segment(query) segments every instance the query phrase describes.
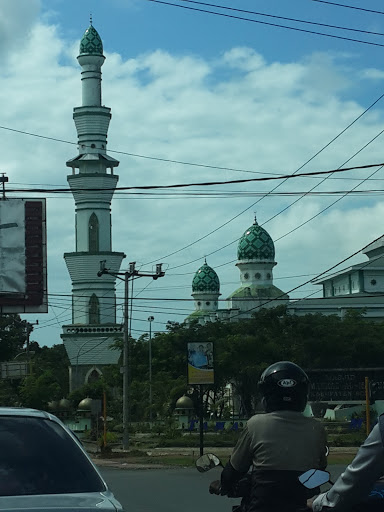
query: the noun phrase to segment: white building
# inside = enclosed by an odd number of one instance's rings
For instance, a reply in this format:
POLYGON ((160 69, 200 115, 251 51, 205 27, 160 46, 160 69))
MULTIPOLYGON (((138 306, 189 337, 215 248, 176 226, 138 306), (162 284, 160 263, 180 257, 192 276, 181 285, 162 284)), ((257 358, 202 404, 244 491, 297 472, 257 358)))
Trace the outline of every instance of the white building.
POLYGON ((273 284, 273 267, 277 264, 275 260, 275 248, 272 239, 266 230, 260 226, 255 219, 254 224, 247 229, 239 240, 237 252, 238 261, 236 265, 240 272, 240 287, 233 292, 228 298, 228 307, 224 309, 218 308, 218 298, 220 294, 220 286, 219 279, 215 271, 205 263, 195 274, 192 284, 192 295, 195 300, 195 310, 186 320, 187 324, 196 319, 202 325, 209 321, 221 320, 226 321, 237 321, 241 319, 250 318, 259 308, 275 307, 282 304, 288 304, 289 296, 273 284))
POLYGON ((118 179, 113 170, 120 163, 108 155, 106 150, 108 129, 111 116, 110 108, 102 106, 101 93, 101 67, 104 63, 103 46, 99 34, 91 24, 85 32, 80 44, 80 53, 77 59, 82 69, 81 75, 82 85, 82 106, 74 108, 73 116, 77 130, 79 154, 65 164, 73 170, 67 179, 75 201, 75 252, 64 253, 64 257, 72 283, 72 323, 64 326, 62 337, 70 362, 70 391, 101 376, 103 365, 117 363, 121 352, 110 349, 111 344, 122 335, 122 325, 116 323, 116 310, 115 277, 106 274, 101 279, 96 275, 100 268, 100 261, 105 261, 106 268, 119 272, 122 259, 126 256, 121 252, 113 252, 111 240, 111 202, 118 179))
POLYGON ((192 295, 195 300, 195 310, 186 320, 187 324, 196 319, 202 325, 209 321, 236 321, 250 317, 261 308, 269 308, 285 304, 289 313, 301 316, 308 314, 336 315, 343 317, 348 310, 362 311, 367 319, 384 320, 384 237, 369 245, 363 252, 369 260, 313 281, 314 284, 323 285, 323 297, 289 301, 289 296, 273 285, 273 268, 276 264, 274 243, 266 230, 260 226, 255 219, 254 225, 247 229, 239 241, 237 253, 238 260, 236 264, 240 271, 240 287, 228 297, 228 307, 220 309, 218 305, 218 298, 220 294, 220 285, 219 278, 214 270, 205 263, 195 274, 192 285, 192 295))

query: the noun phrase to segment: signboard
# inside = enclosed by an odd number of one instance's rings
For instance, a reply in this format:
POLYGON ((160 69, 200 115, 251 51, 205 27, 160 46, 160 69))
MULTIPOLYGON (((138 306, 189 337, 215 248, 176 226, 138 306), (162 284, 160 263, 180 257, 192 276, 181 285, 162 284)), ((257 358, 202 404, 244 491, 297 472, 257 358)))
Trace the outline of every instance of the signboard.
POLYGON ((25 361, 11 361, 9 362, 5 362, 1 364, 1 377, 4 379, 8 378, 9 379, 18 379, 26 377, 28 374, 28 369, 29 363, 25 361))
POLYGON ((309 401, 316 402, 350 402, 354 401, 361 402, 365 402, 365 376, 369 379, 371 399, 376 400, 384 400, 384 368, 367 368, 323 369, 306 371, 311 381, 309 401))
POLYGON ((212 342, 192 342, 187 344, 188 356, 188 384, 192 385, 207 384, 213 384, 214 382, 213 346, 212 342))
POLYGON ((0 313, 43 313, 48 311, 47 294, 46 207, 45 199, 33 199, 12 198, 0 200, 0 313))

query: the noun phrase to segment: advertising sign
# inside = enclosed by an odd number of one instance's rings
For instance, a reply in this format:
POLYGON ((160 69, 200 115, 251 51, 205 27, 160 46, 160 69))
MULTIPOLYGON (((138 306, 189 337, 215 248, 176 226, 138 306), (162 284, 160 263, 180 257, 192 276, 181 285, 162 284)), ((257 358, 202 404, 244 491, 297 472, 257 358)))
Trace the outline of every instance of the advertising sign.
POLYGON ((188 384, 192 385, 207 384, 214 384, 214 367, 213 346, 213 342, 192 342, 187 344, 188 356, 188 384))
POLYGON ((45 199, 35 199, 11 198, 0 201, 0 313, 43 313, 48 311, 47 294, 47 254, 46 231, 46 204, 45 199))

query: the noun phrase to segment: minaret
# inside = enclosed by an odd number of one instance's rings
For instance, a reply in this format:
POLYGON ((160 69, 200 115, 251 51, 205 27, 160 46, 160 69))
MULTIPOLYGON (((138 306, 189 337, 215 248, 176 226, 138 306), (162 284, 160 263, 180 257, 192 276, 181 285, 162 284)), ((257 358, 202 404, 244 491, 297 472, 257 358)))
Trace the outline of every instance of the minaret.
POLYGON ((260 308, 268 308, 283 304, 287 304, 289 299, 288 295, 273 285, 273 267, 277 264, 275 260, 275 249, 273 241, 268 232, 258 224, 255 216, 254 224, 247 229, 239 240, 237 253, 238 261, 236 264, 240 271, 241 286, 228 297, 229 305, 230 309, 239 309, 240 311, 236 318, 248 318, 260 308))
POLYGON ((194 299, 195 311, 185 320, 188 325, 190 323, 194 320, 198 320, 199 323, 203 325, 208 321, 217 321, 218 301, 220 295, 220 282, 217 273, 208 265, 206 259, 204 264, 198 269, 194 276, 192 283, 192 295, 194 299))
POLYGON ((113 271, 118 271, 125 253, 112 251, 111 234, 111 201, 119 178, 113 171, 120 163, 108 155, 106 151, 108 126, 111 118, 110 108, 102 106, 101 93, 101 67, 104 62, 103 47, 101 39, 91 22, 80 43, 80 53, 77 58, 82 70, 82 106, 74 108, 73 116, 77 130, 79 154, 65 164, 72 169, 72 174, 67 177, 75 202, 75 235, 76 243, 75 252, 65 253, 64 257, 72 282, 72 324, 63 326, 62 338, 71 363, 70 372, 70 386, 72 390, 86 383, 88 379, 96 379, 102 372, 102 365, 117 363, 119 351, 109 349, 115 338, 121 336, 122 328, 120 324, 116 324, 116 308, 115 277, 109 274, 100 279, 97 274, 100 268, 100 261, 105 261, 105 267, 113 271))

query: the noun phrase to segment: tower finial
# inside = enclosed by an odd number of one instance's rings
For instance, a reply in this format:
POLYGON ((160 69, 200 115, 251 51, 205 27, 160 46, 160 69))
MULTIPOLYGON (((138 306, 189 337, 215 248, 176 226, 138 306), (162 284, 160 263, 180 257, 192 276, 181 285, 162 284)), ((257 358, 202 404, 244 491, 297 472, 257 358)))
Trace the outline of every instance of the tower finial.
POLYGON ((92 13, 90 13, 90 24, 92 27, 92 21, 93 23, 92 17, 92 13))
POLYGON ((207 264, 207 260, 205 255, 204 261, 205 259, 205 264, 207 264))
POLYGON ((254 224, 257 225, 258 224, 257 219, 257 215, 255 211, 254 214, 254 224))

